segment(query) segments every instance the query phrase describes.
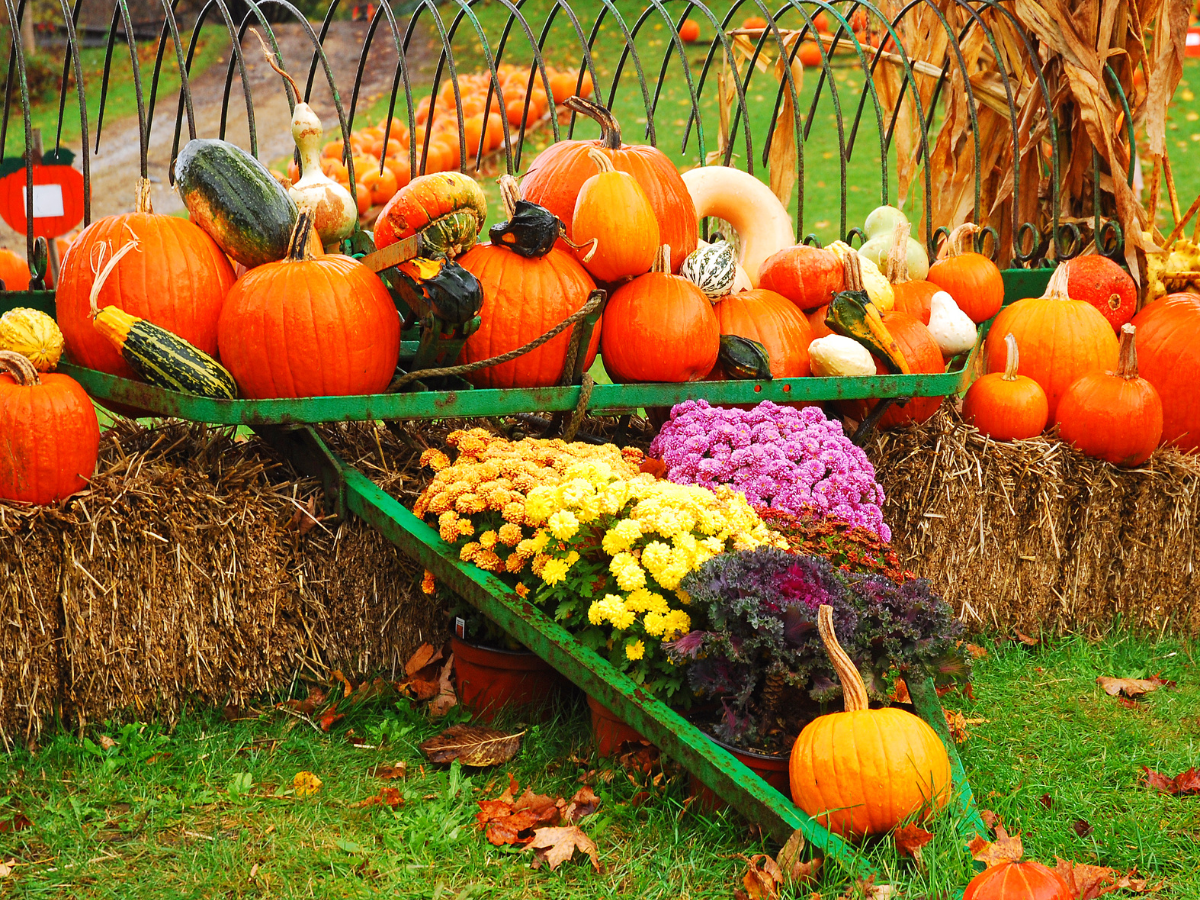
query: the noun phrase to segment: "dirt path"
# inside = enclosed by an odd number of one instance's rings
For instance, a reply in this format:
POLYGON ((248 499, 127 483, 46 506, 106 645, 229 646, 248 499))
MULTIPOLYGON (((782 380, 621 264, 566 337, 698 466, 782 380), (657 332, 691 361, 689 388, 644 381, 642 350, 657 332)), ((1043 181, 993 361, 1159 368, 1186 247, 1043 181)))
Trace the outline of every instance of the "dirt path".
MULTIPOLYGON (((131 210, 139 164, 139 133, 137 116, 104 125, 99 153, 92 155, 92 219, 131 210)), ((281 79, 267 65, 255 36, 248 34, 243 46, 253 106, 260 159, 269 164, 291 154, 290 115, 281 79)), ((168 173, 178 100, 178 92, 157 98, 149 148, 149 172, 152 183, 152 200, 155 212, 174 213, 183 209, 182 201, 170 184, 168 173)), ((367 23, 334 22, 323 45, 347 116, 367 23)), ((218 137, 227 55, 191 83, 197 137, 218 137)), ((381 39, 383 28, 374 40, 359 97, 359 113, 380 93, 390 90, 396 62, 390 39, 381 39)), ((303 84, 313 46, 299 24, 274 26, 286 67, 303 84)), ((225 139, 246 149, 250 149, 245 103, 236 74, 231 93, 225 139)), ((329 134, 337 131, 337 118, 327 79, 319 68, 311 102, 329 134)), ((24 254, 25 239, 0 221, 0 243, 24 254)), ((412 42, 408 64, 420 70, 427 43, 418 37, 412 42)), ((185 120, 181 144, 188 140, 185 120)), ((99 85, 88 84, 89 90, 99 90, 99 85)), ((355 124, 366 124, 360 115, 355 124)))

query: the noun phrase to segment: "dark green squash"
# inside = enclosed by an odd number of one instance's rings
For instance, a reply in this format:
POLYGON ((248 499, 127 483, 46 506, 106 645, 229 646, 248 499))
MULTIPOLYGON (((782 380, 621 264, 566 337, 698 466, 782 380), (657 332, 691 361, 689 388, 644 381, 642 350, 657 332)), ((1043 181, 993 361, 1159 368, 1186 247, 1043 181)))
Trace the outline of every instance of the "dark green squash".
POLYGON ((249 268, 281 259, 286 255, 290 236, 298 215, 297 207, 281 183, 255 158, 233 144, 217 139, 194 139, 185 145, 175 162, 174 170, 176 187, 194 222, 207 232, 230 258, 249 268))
POLYGON ((738 380, 768 380, 772 378, 769 355, 764 345, 759 342, 737 335, 721 335, 718 362, 728 378, 738 380))
POLYGON ((483 292, 481 284, 471 272, 453 261, 418 257, 401 263, 384 274, 395 295, 404 301, 414 313, 422 316, 428 311, 445 322, 458 324, 468 322, 478 315, 483 302, 483 292))
POLYGON ((884 324, 880 314, 863 287, 860 265, 856 251, 848 251, 845 258, 846 290, 836 293, 828 308, 825 323, 831 331, 854 340, 870 351, 893 374, 911 374, 911 369, 900 348, 884 324))
POLYGON ((489 239, 493 244, 504 247, 523 257, 530 258, 539 258, 548 254, 563 233, 563 223, 544 207, 518 198, 509 220, 492 226, 489 230, 489 239))

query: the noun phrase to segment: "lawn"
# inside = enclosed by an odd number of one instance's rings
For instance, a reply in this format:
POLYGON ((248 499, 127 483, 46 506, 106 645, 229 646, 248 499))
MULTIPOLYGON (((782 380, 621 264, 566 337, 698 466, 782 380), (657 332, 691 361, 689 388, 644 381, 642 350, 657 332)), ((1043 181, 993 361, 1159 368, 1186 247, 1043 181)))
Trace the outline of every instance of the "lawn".
MULTIPOLYGON (((10 860, 11 873, 0 881, 0 897, 302 897, 589 898, 596 897, 729 898, 746 864, 738 855, 773 851, 735 814, 704 815, 687 805, 687 780, 668 762, 662 779, 611 767, 592 757, 582 703, 547 724, 505 721, 500 725, 526 730, 521 752, 510 764, 486 771, 425 763, 416 745, 445 726, 404 701, 374 700, 355 708, 326 735, 309 722, 275 710, 267 698, 253 711, 190 710, 172 732, 157 726, 99 726, 46 736, 36 752, 19 750, 0 760, 0 861, 10 860), (510 775, 539 792, 569 798, 587 781, 601 799, 600 809, 581 826, 597 843, 604 871, 595 874, 582 856, 552 872, 530 868, 532 853, 490 846, 474 823, 478 800, 500 795, 510 775), (353 806, 390 785, 405 801, 398 808, 353 806), (314 796, 296 797, 292 779, 300 771, 314 772, 324 783, 314 796), (372 776, 375 766, 406 763, 407 778, 384 782, 372 776)), ((1169 797, 1138 784, 1142 765, 1173 775, 1200 762, 1200 691, 1191 642, 1114 634, 1096 643, 1072 636, 1038 647, 989 640, 974 672, 975 701, 951 694, 945 704, 978 722, 960 749, 978 801, 1023 836, 1028 856, 1054 864, 1054 856, 1139 872, 1162 887, 1151 897, 1200 897, 1200 799, 1169 797), (1178 682, 1129 707, 1098 689, 1098 675, 1141 677, 1156 673, 1178 682)), ((886 840, 867 849, 884 879, 913 900, 963 888, 971 870, 945 813, 930 827, 936 836, 919 866, 900 858, 886 840)), ((831 900, 852 886, 845 872, 829 863, 814 891, 831 900)))

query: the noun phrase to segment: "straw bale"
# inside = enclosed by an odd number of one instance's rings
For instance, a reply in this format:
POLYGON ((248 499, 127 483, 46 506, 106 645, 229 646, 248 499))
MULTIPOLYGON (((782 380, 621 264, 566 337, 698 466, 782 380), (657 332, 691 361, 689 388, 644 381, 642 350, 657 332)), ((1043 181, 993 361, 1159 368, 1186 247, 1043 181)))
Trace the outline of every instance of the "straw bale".
POLYGON ((174 423, 148 429, 124 422, 104 434, 98 472, 88 490, 60 507, 37 510, 0 504, 0 743, 29 739, 57 715, 73 725, 110 717, 175 718, 183 702, 238 705, 290 682, 298 672, 324 678, 334 666, 354 675, 385 670, 445 630, 445 614, 416 588, 420 570, 362 522, 322 522, 303 533, 296 512, 320 492, 317 482, 300 477, 260 441, 238 439, 231 431, 174 423))
POLYGON ((972 630, 1101 634, 1116 624, 1155 633, 1170 628, 1189 634, 1200 634, 1200 575, 1196 536, 1200 525, 1200 457, 1162 449, 1137 470, 1121 470, 1082 455, 1049 436, 1008 444, 991 441, 964 423, 949 404, 924 426, 877 435, 868 449, 887 497, 884 511, 902 560, 908 568, 933 580, 972 630))

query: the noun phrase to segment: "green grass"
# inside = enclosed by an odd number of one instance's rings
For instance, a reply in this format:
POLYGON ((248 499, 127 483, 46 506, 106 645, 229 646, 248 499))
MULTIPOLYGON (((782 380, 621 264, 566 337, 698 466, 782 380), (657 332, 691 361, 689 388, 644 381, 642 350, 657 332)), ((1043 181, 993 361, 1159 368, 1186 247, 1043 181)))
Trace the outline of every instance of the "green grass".
MULTIPOLYGON (((578 706, 548 725, 530 725, 520 755, 509 765, 481 772, 422 765, 416 745, 442 727, 406 704, 377 701, 355 709, 327 735, 279 712, 228 723, 220 714, 192 709, 171 734, 153 726, 90 727, 83 736, 55 733, 36 754, 20 750, 0 760, 0 822, 20 811, 34 823, 28 830, 0 834, 0 859, 18 861, 10 878, 0 882, 0 897, 361 897, 728 898, 745 864, 736 855, 765 849, 739 817, 685 811, 686 778, 672 769, 659 787, 620 771, 594 785, 603 805, 583 826, 599 845, 603 874, 577 859, 554 873, 529 868, 529 854, 490 846, 473 823, 477 800, 498 795, 510 774, 541 792, 571 797, 583 773, 602 765, 589 757, 586 713, 578 706), (350 808, 385 785, 369 775, 375 765, 408 762, 409 778, 396 784, 407 802, 397 810, 350 808), (300 770, 314 771, 325 783, 315 797, 299 799, 287 791, 300 770), (358 750, 345 737, 349 727, 373 747, 358 750), (98 747, 100 733, 118 740, 109 752, 98 747), (630 801, 645 789, 654 799, 636 807, 630 801)), ((1023 834, 1029 856, 1052 863, 1055 856, 1126 869, 1136 865, 1145 876, 1168 883, 1159 897, 1200 897, 1200 801, 1151 793, 1137 783, 1141 765, 1173 774, 1200 762, 1200 698, 1191 643, 1115 635, 1098 644, 1072 637, 1035 650, 1005 642, 975 666, 975 702, 948 698, 947 705, 989 721, 975 727, 962 752, 977 798, 1023 834), (1133 711, 1102 693, 1094 683, 1098 675, 1142 676, 1157 672, 1180 683, 1177 689, 1159 691, 1133 711), (1091 836, 1079 838, 1072 825, 1081 818, 1092 825, 1091 836)), ((883 876, 912 900, 962 888, 971 874, 949 814, 942 814, 920 868, 899 858, 886 840, 867 848, 883 876)), ((822 898, 836 898, 850 883, 843 869, 828 864, 819 889, 822 898)))

